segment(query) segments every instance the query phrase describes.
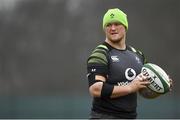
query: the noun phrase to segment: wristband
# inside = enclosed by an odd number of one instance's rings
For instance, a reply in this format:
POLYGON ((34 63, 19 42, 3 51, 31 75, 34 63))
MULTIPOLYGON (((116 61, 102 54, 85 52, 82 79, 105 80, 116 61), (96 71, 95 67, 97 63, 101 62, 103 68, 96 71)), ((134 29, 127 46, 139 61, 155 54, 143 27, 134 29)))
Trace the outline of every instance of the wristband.
POLYGON ((103 84, 101 92, 101 97, 104 98, 110 98, 112 94, 114 87, 113 85, 108 84, 104 82, 103 83, 103 84))

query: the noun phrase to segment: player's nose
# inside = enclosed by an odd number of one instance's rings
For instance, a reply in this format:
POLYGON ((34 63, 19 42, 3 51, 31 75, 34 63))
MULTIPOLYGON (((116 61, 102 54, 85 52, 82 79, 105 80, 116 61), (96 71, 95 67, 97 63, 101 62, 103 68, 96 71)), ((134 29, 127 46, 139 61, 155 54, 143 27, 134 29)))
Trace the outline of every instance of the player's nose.
POLYGON ((116 25, 114 24, 111 25, 111 30, 116 30, 116 25))

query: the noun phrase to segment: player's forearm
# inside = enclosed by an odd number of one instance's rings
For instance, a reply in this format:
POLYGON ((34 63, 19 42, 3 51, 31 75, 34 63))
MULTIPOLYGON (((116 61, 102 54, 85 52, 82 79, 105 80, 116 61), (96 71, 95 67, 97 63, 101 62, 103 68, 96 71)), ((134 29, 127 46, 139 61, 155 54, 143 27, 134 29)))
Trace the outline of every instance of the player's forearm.
POLYGON ((130 86, 129 85, 125 86, 116 86, 101 82, 96 82, 98 83, 93 84, 89 89, 90 92, 93 97, 103 97, 112 98, 116 98, 122 96, 128 95, 128 94, 132 93, 132 90, 130 86), (113 87, 111 94, 108 96, 103 95, 104 93, 105 92, 105 93, 108 92, 109 89, 103 89, 103 84, 105 84, 111 87, 112 89, 113 87), (107 91, 103 91, 104 90, 105 90, 107 91))
POLYGON ((136 80, 132 82, 127 85, 123 86, 115 86, 102 81, 103 82, 97 82, 92 85, 92 87, 91 85, 89 89, 92 96, 95 97, 110 98, 115 98, 123 96, 130 94, 134 92, 136 92, 140 89, 145 88, 147 87, 144 85, 149 84, 149 82, 136 80))
POLYGON ((101 92, 103 84, 103 82, 96 82, 96 83, 89 87, 89 91, 92 96, 95 97, 101 97, 101 92))
POLYGON ((128 85, 124 86, 114 86, 113 92, 112 93, 111 98, 115 98, 127 95, 133 92, 132 91, 132 90, 130 86, 128 85))

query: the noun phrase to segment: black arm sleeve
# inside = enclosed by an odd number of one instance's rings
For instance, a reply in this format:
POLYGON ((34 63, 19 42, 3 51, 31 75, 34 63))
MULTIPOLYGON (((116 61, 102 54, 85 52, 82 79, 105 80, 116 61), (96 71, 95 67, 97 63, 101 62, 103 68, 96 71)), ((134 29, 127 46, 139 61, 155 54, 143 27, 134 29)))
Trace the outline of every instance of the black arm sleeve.
POLYGON ((96 82, 98 81, 96 80, 95 79, 95 75, 101 75, 105 77, 106 79, 107 77, 107 73, 108 71, 107 66, 98 64, 88 64, 87 71, 88 73, 87 74, 89 85, 89 87, 95 83, 96 82))
MULTIPOLYGON (((95 75, 101 75, 105 77, 106 78, 107 78, 107 74, 108 70, 106 66, 102 65, 92 64, 88 66, 88 75, 89 87, 95 83, 98 82, 102 82, 101 80, 97 80, 95 79, 95 75)), ((114 86, 106 83, 107 82, 103 82, 103 86, 101 92, 101 97, 104 98, 110 98, 111 95, 114 88, 114 86)))

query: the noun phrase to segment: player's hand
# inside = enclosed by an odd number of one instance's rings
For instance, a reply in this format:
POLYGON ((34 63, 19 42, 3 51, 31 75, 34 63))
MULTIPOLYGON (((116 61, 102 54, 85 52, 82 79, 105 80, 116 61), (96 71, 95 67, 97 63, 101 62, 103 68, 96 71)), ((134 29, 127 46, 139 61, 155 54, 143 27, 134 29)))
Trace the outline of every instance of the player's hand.
POLYGON ((169 75, 168 74, 170 86, 170 91, 172 91, 173 84, 173 80, 171 79, 169 75))
POLYGON ((147 88, 145 87, 151 83, 148 81, 148 77, 143 75, 141 72, 139 75, 137 75, 135 79, 130 83, 129 82, 129 86, 131 90, 131 92, 136 92, 141 89, 143 88, 147 88))

